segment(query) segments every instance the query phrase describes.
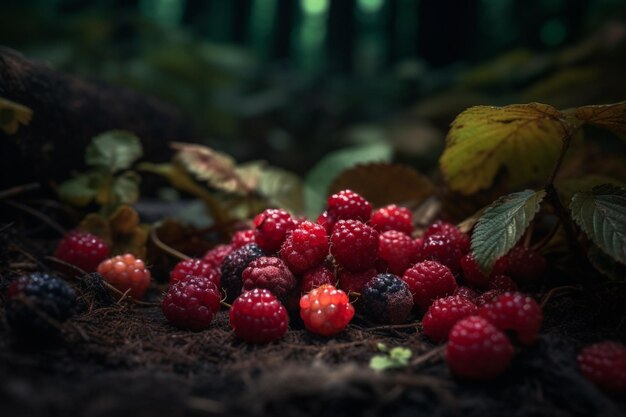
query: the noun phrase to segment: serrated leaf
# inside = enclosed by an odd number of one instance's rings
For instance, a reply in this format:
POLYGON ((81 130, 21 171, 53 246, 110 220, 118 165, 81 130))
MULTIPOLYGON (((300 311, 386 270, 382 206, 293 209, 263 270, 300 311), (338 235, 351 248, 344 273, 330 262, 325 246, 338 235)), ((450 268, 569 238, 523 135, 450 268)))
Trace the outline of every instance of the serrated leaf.
POLYGON ((593 188, 590 192, 575 193, 570 204, 571 215, 574 220, 594 243, 603 251, 617 261, 626 264, 626 189, 608 184, 604 184, 593 188))
POLYGON ((595 245, 592 245, 588 251, 587 256, 590 262, 596 270, 607 277, 611 280, 621 282, 626 281, 626 266, 623 264, 616 261, 605 253, 595 245))
POLYGON ((0 127, 6 134, 11 135, 16 133, 20 125, 25 126, 29 124, 32 118, 33 112, 30 108, 6 99, 0 97, 0 127))
POLYGON ((57 193, 62 201, 78 207, 84 207, 93 201, 97 193, 98 181, 91 173, 84 173, 65 181, 58 186, 57 193))
POLYGON ((613 132, 619 136, 626 139, 626 101, 605 105, 597 105, 580 107, 573 110, 574 117, 584 124, 589 124, 601 128, 607 129, 613 132))
POLYGON ((562 114, 556 109, 548 105, 537 103, 512 105, 503 107, 480 106, 469 108, 458 116, 453 122, 446 140, 446 148, 440 159, 440 167, 451 189, 467 195, 490 187, 501 168, 505 170, 508 185, 517 186, 536 180, 542 180, 546 178, 557 158, 561 148, 563 138, 569 133, 562 114))
POLYGON ((325 204, 329 186, 334 179, 343 171, 359 164, 374 162, 390 162, 392 154, 391 147, 386 143, 376 143, 349 147, 334 152, 327 155, 318 162, 307 174, 304 181, 304 191, 307 216, 317 216, 322 210, 325 204))
POLYGON ((137 202, 139 198, 139 185, 141 181, 141 177, 135 172, 127 171, 114 179, 112 186, 112 191, 115 196, 117 204, 129 204, 131 205, 137 202))
POLYGON ((575 194, 579 192, 584 192, 591 191, 596 186, 604 184, 611 184, 620 187, 626 187, 626 183, 618 179, 603 175, 592 174, 574 178, 556 179, 555 186, 562 201, 570 201, 575 194))
POLYGON ((242 179, 237 171, 237 166, 233 158, 223 153, 202 145, 185 143, 172 143, 171 147, 176 150, 175 160, 191 174, 196 180, 207 183, 210 187, 230 193, 246 194, 253 189, 242 179))
POLYGON ((472 237, 471 248, 478 264, 485 271, 490 270, 496 260, 510 250, 518 242, 538 211, 542 200, 545 195, 545 191, 524 190, 501 197, 486 209, 476 224, 472 237))
POLYGON ((329 189, 329 195, 344 189, 350 189, 362 195, 376 207, 394 203, 415 207, 433 194, 435 189, 430 180, 411 167, 401 164, 374 163, 370 164, 360 165, 343 172, 334 180, 329 189))
POLYGON ((276 207, 281 207, 293 213, 301 213, 304 209, 304 198, 303 185, 301 179, 295 174, 289 171, 274 167, 268 166, 262 171, 262 175, 259 182, 256 187, 257 192, 267 200, 268 205, 276 207))
POLYGON ((142 156, 143 152, 140 140, 136 136, 129 132, 123 131, 110 131, 101 134, 93 138, 86 150, 86 163, 91 166, 108 169, 112 173, 129 168, 133 162, 142 156))

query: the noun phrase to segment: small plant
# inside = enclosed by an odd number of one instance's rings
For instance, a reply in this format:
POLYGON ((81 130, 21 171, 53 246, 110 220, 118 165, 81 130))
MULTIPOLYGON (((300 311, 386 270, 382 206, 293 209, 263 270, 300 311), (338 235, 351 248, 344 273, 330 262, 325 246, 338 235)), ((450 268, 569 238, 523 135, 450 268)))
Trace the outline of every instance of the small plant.
POLYGON ((389 349, 384 343, 378 343, 377 350, 383 353, 381 354, 373 356, 370 360, 369 367, 376 371, 384 371, 390 369, 407 367, 412 354, 410 349, 403 347, 396 347, 389 349))

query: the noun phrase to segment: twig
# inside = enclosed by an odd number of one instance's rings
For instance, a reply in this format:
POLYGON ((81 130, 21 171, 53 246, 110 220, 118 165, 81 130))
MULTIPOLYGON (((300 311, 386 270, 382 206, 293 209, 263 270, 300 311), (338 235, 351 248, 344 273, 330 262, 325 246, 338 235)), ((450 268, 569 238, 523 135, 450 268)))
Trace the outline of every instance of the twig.
POLYGON ((402 329, 413 328, 419 326, 420 324, 419 322, 415 322, 413 323, 406 324, 388 325, 384 325, 365 328, 369 331, 382 330, 402 329))
POLYGON ((12 207, 27 213, 39 219, 48 225, 60 234, 65 236, 66 230, 56 222, 50 218, 50 217, 39 211, 23 204, 13 201, 4 201, 4 204, 8 205, 12 207))
POLYGON ((167 253, 182 260, 187 260, 192 258, 183 253, 167 245, 161 241, 157 234, 156 229, 161 226, 160 221, 151 227, 150 233, 150 237, 153 243, 162 250, 167 253))
POLYGON ((411 361, 410 365, 413 366, 418 366, 426 362, 432 358, 434 358, 442 354, 446 347, 446 345, 442 345, 427 352, 421 355, 416 357, 411 361))
POLYGON ((580 291, 580 288, 573 286, 561 286, 559 287, 555 287, 553 288, 545 295, 540 303, 540 307, 543 309, 547 304, 550 299, 554 296, 554 294, 560 291, 567 290, 573 290, 580 291))
POLYGON ((0 191, 0 199, 2 199, 16 195, 25 192, 34 190, 40 187, 40 183, 29 183, 25 184, 16 186, 0 191))

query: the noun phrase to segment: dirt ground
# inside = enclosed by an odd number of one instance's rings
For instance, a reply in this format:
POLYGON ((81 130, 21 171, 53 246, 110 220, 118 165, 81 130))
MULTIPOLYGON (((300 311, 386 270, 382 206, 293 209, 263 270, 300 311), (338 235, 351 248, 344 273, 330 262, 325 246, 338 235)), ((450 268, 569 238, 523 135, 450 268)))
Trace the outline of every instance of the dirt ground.
MULTIPOLYGON (((510 369, 496 381, 481 383, 459 380, 450 375, 443 359, 441 348, 428 342, 421 334, 418 318, 403 327, 375 326, 358 316, 341 335, 330 340, 307 333, 295 319, 283 340, 264 346, 250 346, 235 339, 228 326, 228 312, 224 310, 219 313, 210 329, 197 333, 176 329, 166 322, 158 306, 117 303, 92 280, 84 277, 81 281, 69 279, 81 295, 82 311, 67 323, 62 339, 45 345, 32 346, 17 341, 4 320, 4 308, 0 308, 0 415, 8 417, 53 416, 75 417, 126 416, 199 416, 203 415, 300 416, 383 415, 414 416, 626 416, 626 398, 612 397, 595 388, 580 375, 575 365, 576 352, 586 344, 607 338, 626 341, 626 293, 624 284, 605 284, 583 291, 572 289, 553 293, 544 307, 545 319, 541 337, 536 346, 520 351, 510 369), (378 374, 368 368, 369 359, 375 354, 378 341, 392 346, 408 346, 413 352, 411 366, 378 374)), ((50 267, 42 259, 51 244, 27 239, 5 229, 0 264, 0 287, 21 272, 50 267)), ((153 288, 146 301, 158 302, 161 288, 153 288)), ((545 296, 546 288, 536 295, 545 296)))

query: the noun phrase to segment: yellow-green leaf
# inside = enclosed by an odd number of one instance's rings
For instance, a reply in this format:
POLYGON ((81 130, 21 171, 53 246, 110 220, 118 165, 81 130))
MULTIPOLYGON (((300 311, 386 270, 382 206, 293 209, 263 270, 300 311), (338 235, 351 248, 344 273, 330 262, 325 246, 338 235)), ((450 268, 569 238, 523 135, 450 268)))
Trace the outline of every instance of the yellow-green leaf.
POLYGON ((130 167, 134 161, 141 157, 143 152, 140 140, 136 136, 129 132, 123 131, 109 131, 96 136, 87 148, 85 156, 87 165, 106 169, 113 173, 130 167))
POLYGON ((446 140, 446 148, 440 160, 440 167, 451 189, 468 195, 491 186, 497 174, 504 169, 509 185, 518 186, 533 181, 542 180, 547 177, 560 151, 563 139, 569 132, 561 112, 548 105, 537 103, 511 105, 503 107, 479 106, 467 109, 454 120, 446 140))
POLYGON ((29 124, 32 118, 33 112, 30 108, 6 99, 0 97, 0 128, 7 134, 11 135, 16 133, 20 125, 24 125, 25 126, 29 124))
POLYGON ((61 183, 57 190, 59 197, 62 201, 78 207, 84 207, 93 201, 96 196, 97 191, 98 181, 94 176, 88 173, 84 173, 61 183))

